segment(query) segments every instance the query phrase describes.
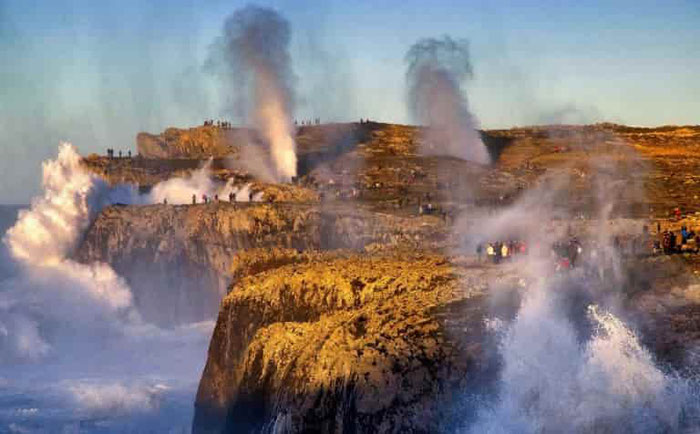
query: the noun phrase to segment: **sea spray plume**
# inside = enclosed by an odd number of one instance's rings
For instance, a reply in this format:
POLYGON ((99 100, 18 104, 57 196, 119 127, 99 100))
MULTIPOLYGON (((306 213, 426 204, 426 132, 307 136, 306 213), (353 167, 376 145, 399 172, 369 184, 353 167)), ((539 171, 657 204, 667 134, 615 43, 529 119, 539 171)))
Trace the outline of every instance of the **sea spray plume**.
POLYGON ((43 163, 43 196, 33 199, 31 209, 21 211, 17 222, 8 232, 4 240, 14 258, 37 265, 54 263, 66 257, 79 239, 79 236, 89 223, 91 217, 105 205, 114 202, 130 202, 136 199, 136 190, 130 186, 109 187, 103 180, 89 173, 81 167, 81 158, 73 146, 67 143, 61 143, 57 160, 50 160, 43 163))
POLYGON ((516 318, 505 331, 500 350, 503 360, 499 396, 494 406, 482 408, 478 422, 471 428, 471 432, 661 432, 676 431, 682 422, 680 416, 685 406, 691 403, 690 388, 682 381, 666 375, 654 365, 652 357, 640 344, 634 333, 612 314, 602 311, 595 305, 589 307, 589 318, 596 330, 591 338, 582 346, 577 339, 577 332, 562 306, 562 288, 550 287, 552 280, 542 280, 526 293, 516 318))
MULTIPOLYGON (((167 200, 168 204, 178 205, 191 204, 193 195, 198 203, 202 203, 202 195, 206 195, 209 199, 213 199, 218 195, 220 199, 227 201, 230 193, 236 194, 236 202, 248 202, 250 199, 249 195, 250 191, 250 184, 239 186, 233 185, 233 179, 229 179, 226 183, 216 182, 212 179, 211 172, 211 167, 212 161, 210 158, 203 166, 192 172, 189 176, 173 178, 160 182, 153 187, 147 199, 147 203, 162 203, 167 200)), ((260 194, 255 194, 252 201, 258 201, 261 199, 260 194)))
POLYGON ((405 57, 408 67, 406 77, 408 88, 408 100, 410 112, 417 122, 427 127, 423 152, 429 155, 443 155, 456 157, 482 164, 490 163, 489 154, 477 130, 477 120, 469 110, 467 98, 461 85, 472 76, 472 70, 467 42, 446 36, 441 39, 428 38, 420 40, 411 47, 405 57))
POLYGON ((296 175, 297 160, 295 147, 292 114, 294 100, 293 81, 294 81, 289 52, 291 33, 289 22, 272 9, 249 5, 233 13, 224 24, 223 36, 213 45, 208 65, 226 74, 231 83, 235 103, 242 107, 245 120, 258 130, 262 138, 270 148, 271 157, 279 180, 287 181, 296 175))
MULTIPOLYGON (((4 240, 6 249, 0 249, 10 263, 0 279, 0 383, 4 399, 10 396, 31 396, 32 410, 41 415, 35 418, 32 412, 31 431, 74 430, 76 421, 99 419, 109 431, 167 431, 180 424, 182 432, 189 423, 186 409, 192 401, 197 378, 214 325, 212 321, 186 324, 169 329, 162 329, 144 322, 138 312, 139 299, 107 263, 80 263, 71 259, 91 222, 104 206, 117 202, 146 204, 149 196, 137 196, 134 187, 123 185, 110 186, 82 166, 80 157, 72 146, 62 143, 58 157, 43 164, 44 190, 21 215, 4 240)), ((0 427, 19 420, 12 410, 0 415, 0 427)), ((168 303, 170 299, 160 299, 159 303, 168 303)))
POLYGON ((53 316, 68 315, 75 325, 88 323, 97 328, 93 322, 98 316, 104 316, 104 323, 109 329, 110 319, 122 318, 137 321, 137 315, 132 310, 132 295, 126 283, 106 264, 82 264, 72 261, 69 257, 94 214, 109 203, 136 200, 135 190, 129 186, 110 187, 104 181, 89 173, 81 166, 80 157, 71 145, 65 143, 60 145, 58 159, 43 163, 43 195, 33 200, 30 209, 21 212, 15 225, 9 229, 4 239, 11 258, 19 264, 23 272, 20 276, 3 282, 5 301, 0 307, 0 329, 4 330, 0 343, 5 357, 35 359, 46 354, 50 348, 40 330, 42 322, 50 322, 53 316))
MULTIPOLYGON (((657 367, 652 356, 641 344, 636 334, 607 305, 608 272, 602 278, 585 269, 609 268, 609 255, 620 254, 611 248, 609 254, 590 257, 580 267, 565 273, 556 273, 550 245, 568 236, 566 200, 559 200, 570 190, 570 181, 564 176, 557 182, 545 182, 528 191, 511 206, 491 217, 478 229, 490 236, 502 235, 528 241, 529 253, 515 259, 515 265, 527 283, 521 295, 521 304, 513 320, 500 327, 498 337, 501 366, 496 393, 488 398, 492 402, 479 405, 477 420, 467 430, 471 432, 675 432, 692 425, 698 416, 699 402, 696 388, 691 381, 684 380, 657 367), (584 290, 587 300, 583 303, 574 301, 575 293, 584 290)), ((607 248, 615 234, 610 228, 612 204, 619 197, 609 190, 619 188, 608 181, 612 166, 594 163, 591 176, 609 187, 604 195, 598 189, 590 211, 601 220, 591 238, 599 243, 599 249, 607 248)), ((614 284, 623 282, 614 277, 614 284)))

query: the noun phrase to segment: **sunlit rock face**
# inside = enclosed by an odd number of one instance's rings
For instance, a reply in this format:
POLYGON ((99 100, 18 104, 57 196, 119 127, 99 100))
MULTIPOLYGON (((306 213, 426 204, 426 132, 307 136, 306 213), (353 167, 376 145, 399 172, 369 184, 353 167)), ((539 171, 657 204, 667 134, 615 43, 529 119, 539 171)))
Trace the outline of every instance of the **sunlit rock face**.
POLYGON ((179 206, 165 205, 133 206, 116 206, 105 209, 90 227, 75 255, 83 263, 108 262, 129 284, 140 312, 148 320, 165 326, 216 317, 218 305, 232 280, 231 263, 235 254, 253 248, 284 248, 302 251, 334 248, 361 249, 379 244, 386 245, 440 243, 445 235, 439 225, 429 226, 407 223, 404 218, 346 208, 323 208, 317 205, 282 205, 221 202, 217 204, 179 206))
MULTIPOLYGON (((129 305, 150 323, 170 326, 219 316, 199 390, 194 428, 198 432, 474 432, 497 430, 512 419, 515 432, 539 425, 555 430, 571 419, 561 394, 584 390, 571 401, 617 408, 616 390, 600 399, 596 390, 578 387, 593 374, 596 384, 623 390, 627 382, 607 381, 599 373, 615 373, 631 363, 647 382, 631 390, 634 405, 651 396, 654 404, 679 401, 679 394, 664 395, 666 385, 678 385, 657 366, 690 369, 698 365, 698 261, 688 254, 637 259, 619 258, 619 280, 603 283, 604 295, 625 308, 617 317, 603 307, 587 315, 586 304, 595 301, 588 277, 575 285, 553 286, 539 298, 519 298, 529 290, 520 277, 527 264, 496 266, 473 261, 474 246, 455 252, 455 245, 465 247, 463 233, 452 232, 446 215, 418 215, 418 207, 427 200, 447 207, 458 201, 491 208, 482 217, 465 212, 462 219, 481 236, 490 225, 479 224, 479 217, 490 223, 497 237, 527 220, 519 212, 511 215, 505 227, 499 216, 547 174, 568 174, 572 180, 558 205, 573 211, 558 221, 559 229, 592 238, 602 227, 577 211, 590 209, 592 171, 582 156, 613 151, 621 161, 627 158, 625 137, 634 139, 644 158, 630 161, 630 171, 606 171, 629 191, 630 179, 654 181, 646 199, 658 212, 677 200, 667 191, 684 188, 681 206, 688 206, 697 186, 671 162, 663 134, 609 126, 514 129, 487 133, 504 141, 495 166, 476 166, 455 158, 418 157, 419 128, 371 123, 345 126, 357 142, 338 145, 334 157, 323 157, 327 142, 315 141, 326 129, 305 127, 303 145, 308 184, 249 184, 263 202, 190 204, 191 189, 176 197, 152 187, 145 205, 107 207, 93 221, 88 213, 76 213, 81 228, 58 246, 82 265, 105 262, 114 270, 115 283, 130 289, 129 305), (566 368, 570 361, 579 369, 552 371, 544 369, 551 360, 566 368), (333 195, 334 189, 363 190, 359 197, 333 195), (519 361, 526 355, 533 369, 520 369, 519 361), (566 386, 559 395, 541 385, 566 386), (546 418, 551 409, 560 409, 558 418, 546 418), (543 398, 531 406, 531 391, 543 398), (591 327, 605 332, 591 338, 591 327), (464 185, 474 187, 467 196, 462 194, 464 185)), ((225 184, 215 166, 204 183, 196 183, 197 166, 187 167, 192 173, 175 179, 172 161, 155 161, 160 187, 184 184, 210 196, 225 184)), ((647 220, 632 212, 627 218, 605 220, 604 227, 639 233, 647 220)), ((614 426, 635 427, 626 408, 604 422, 614 426)), ((634 208, 629 193, 610 210, 611 216, 634 208)), ((691 167, 697 139, 688 139, 683 168, 691 167)), ((697 227, 697 218, 663 224, 677 232, 682 224, 697 227)), ((124 158, 103 166, 119 181, 121 174, 109 165, 133 164, 124 158)), ((597 428, 603 410, 577 426, 597 428)), ((552 215, 542 213, 531 226, 544 227, 552 215)), ((663 426, 676 427, 672 413, 663 426)), ((90 284, 95 274, 78 275, 90 284)), ((77 157, 65 161, 78 168, 77 157)))
POLYGON ((136 138, 136 143, 139 156, 149 159, 205 158, 212 157, 223 157, 230 156, 236 152, 236 146, 243 144, 247 133, 246 129, 225 129, 212 126, 202 126, 188 129, 169 128, 160 134, 139 133, 136 138))
POLYGON ((371 258, 352 255, 328 254, 313 258, 299 258, 302 262, 255 274, 239 281, 223 302, 197 398, 194 432, 434 432, 455 422, 453 402, 458 399, 460 389, 474 383, 488 353, 484 350, 485 275, 494 272, 495 281, 516 284, 517 280, 486 268, 469 269, 451 265, 440 255, 415 256, 405 253, 371 258), (453 332, 458 329, 463 333, 457 340, 453 332))
POLYGON ((667 375, 653 364, 658 359, 678 369, 690 363, 678 355, 681 351, 668 352, 669 341, 687 350, 692 344, 678 342, 697 333, 687 322, 699 310, 693 301, 695 286, 671 295, 660 289, 683 281, 687 269, 677 261, 672 265, 653 259, 628 264, 628 279, 641 292, 622 294, 636 323, 647 324, 639 337, 618 318, 593 304, 596 289, 575 286, 580 274, 551 276, 561 284, 555 297, 540 293, 538 285, 518 264, 493 265, 462 257, 410 253, 401 248, 371 255, 348 252, 298 252, 290 249, 252 250, 236 256, 231 268, 238 279, 222 302, 197 397, 193 430, 198 433, 321 432, 473 432, 496 427, 531 427, 533 423, 556 427, 570 421, 549 417, 547 411, 563 405, 562 411, 576 411, 561 395, 587 406, 604 399, 609 403, 604 412, 590 412, 591 418, 577 421, 579 427, 607 427, 612 419, 626 426, 638 426, 635 409, 652 398, 652 419, 664 426, 685 426, 693 421, 671 411, 680 406, 692 412, 696 401, 691 383, 667 375), (617 369, 629 373, 606 383, 606 376, 617 369), (542 394, 534 407, 526 392, 531 390, 542 394), (573 315, 573 323, 560 319, 580 310, 584 316, 573 315), (626 393, 631 407, 617 406, 626 393), (556 352, 565 342, 570 352, 556 352), (557 370, 547 370, 547 363, 557 364, 557 370), (532 409, 532 417, 527 419, 524 409, 532 409), (686 326, 677 329, 677 321, 686 321, 686 326), (508 393, 498 396, 499 387, 508 393))

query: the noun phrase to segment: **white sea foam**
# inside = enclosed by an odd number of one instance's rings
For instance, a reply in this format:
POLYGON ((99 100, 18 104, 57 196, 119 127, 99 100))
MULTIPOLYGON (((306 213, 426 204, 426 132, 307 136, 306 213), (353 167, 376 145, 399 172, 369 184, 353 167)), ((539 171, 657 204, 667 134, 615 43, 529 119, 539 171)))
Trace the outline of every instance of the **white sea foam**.
POLYGON ((498 396, 494 404, 480 409, 478 422, 470 428, 470 432, 621 432, 664 432, 678 430, 686 421, 681 417, 697 409, 697 398, 686 381, 664 373, 655 364, 651 355, 640 343, 636 335, 618 318, 594 305, 588 307, 588 318, 595 327, 594 335, 586 342, 580 343, 573 325, 564 314, 564 310, 547 287, 533 289, 526 294, 516 318, 504 332, 500 346, 503 368, 500 375, 498 396))
POLYGON ((68 388, 77 404, 80 408, 92 415, 110 415, 134 412, 146 412, 158 409, 164 394, 169 388, 163 384, 143 385, 145 384, 128 385, 117 383, 98 384, 90 383, 69 384, 68 388))
POLYGON ((529 245, 529 253, 516 259, 518 269, 527 283, 520 291, 521 301, 515 317, 511 321, 500 318, 487 319, 487 327, 497 341, 501 368, 493 391, 488 391, 477 399, 477 415, 466 430, 475 433, 548 433, 676 432, 696 427, 700 422, 700 403, 696 380, 683 378, 658 366, 653 356, 641 343, 633 328, 612 312, 614 308, 623 311, 612 292, 619 294, 626 282, 619 251, 613 247, 614 231, 609 222, 618 193, 625 185, 608 182, 602 173, 595 179, 601 187, 597 197, 595 230, 592 237, 596 247, 599 255, 586 255, 574 271, 554 273, 554 259, 550 245, 571 235, 552 224, 553 217, 568 218, 559 195, 567 190, 566 180, 554 179, 524 193, 518 201, 498 214, 489 217, 485 223, 473 225, 472 233, 491 239, 522 239, 529 245), (586 291, 585 302, 573 302, 576 291, 586 291))
MULTIPOLYGON (((107 263, 80 263, 71 258, 88 227, 103 207, 116 203, 146 204, 163 200, 155 194, 139 195, 132 185, 111 186, 85 169, 75 148, 68 144, 61 144, 57 158, 43 163, 43 193, 33 200, 30 208, 21 212, 15 225, 9 229, 3 239, 10 264, 3 264, 11 274, 0 279, 0 365, 13 395, 27 393, 34 402, 49 406, 49 412, 38 411, 42 418, 55 413, 59 419, 47 419, 48 426, 64 422, 68 428, 75 420, 73 410, 87 416, 114 417, 133 413, 160 413, 164 396, 174 394, 190 403, 206 354, 206 344, 213 328, 213 321, 181 325, 172 329, 161 329, 141 319, 130 287, 107 263)), ((206 192, 226 192, 232 185, 219 185, 208 180, 209 168, 204 167, 185 180, 171 180, 153 190, 191 200, 190 188, 207 187, 206 192), (185 193, 177 191, 184 185, 187 189, 185 193)), ((11 425, 22 430, 29 414, 15 412, 7 416, 0 415, 0 430, 11 425)), ((174 409, 171 401, 169 412, 178 413, 172 422, 178 426, 188 425, 187 414, 174 409)), ((151 418, 158 427, 166 429, 169 422, 151 418)))

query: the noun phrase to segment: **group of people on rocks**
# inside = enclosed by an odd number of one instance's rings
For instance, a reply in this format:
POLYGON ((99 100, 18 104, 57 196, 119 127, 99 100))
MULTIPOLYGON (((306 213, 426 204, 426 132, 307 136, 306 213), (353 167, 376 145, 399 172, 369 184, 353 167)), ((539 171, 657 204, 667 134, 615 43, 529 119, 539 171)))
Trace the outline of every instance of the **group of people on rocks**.
POLYGON ((418 206, 418 214, 420 215, 429 214, 427 215, 433 214, 437 212, 437 207, 432 204, 433 197, 430 192, 426 192, 419 201, 418 206), (428 204, 422 204, 424 199, 428 204))
MULTIPOLYGON (((111 159, 115 158, 115 154, 114 149, 110 148, 108 148, 107 151, 107 157, 111 159)), ((127 154, 128 158, 131 158, 132 156, 131 150, 128 150, 127 154)), ((121 150, 119 150, 118 153, 118 158, 122 158, 122 154, 123 155, 121 150)))
MULTIPOLYGON (((496 264, 519 255, 524 255, 528 254, 528 246, 526 242, 517 240, 512 240, 507 242, 501 241, 476 244, 476 251, 479 261, 483 260, 485 254, 487 261, 496 264)), ((582 246, 577 237, 573 236, 566 241, 558 241, 551 245, 551 253, 557 270, 575 268, 583 251, 582 246)))
MULTIPOLYGON (((214 126, 218 128, 227 129, 232 129, 233 127, 232 123, 228 121, 214 120, 205 120, 203 124, 205 126, 214 126)), ((294 121, 294 125, 297 126, 301 125, 302 126, 321 125, 321 117, 315 117, 317 118, 307 120, 303 120, 299 121, 295 119, 294 121)))
POLYGON ((437 210, 437 208, 431 203, 433 202, 429 202, 425 205, 419 203, 418 210, 419 215, 421 215, 428 214, 426 215, 434 214, 437 210))
MULTIPOLYGON (((218 193, 211 197, 206 194, 201 194, 201 203, 206 204, 213 202, 217 203, 220 201, 218 193)), ((232 191, 228 195, 228 201, 231 203, 237 203, 237 193, 232 191)), ((192 205, 198 204, 198 199, 196 194, 193 194, 191 200, 192 205)), ((254 193, 252 191, 248 193, 248 198, 249 202, 253 202, 254 197, 254 193)), ((163 199, 163 204, 166 205, 169 203, 167 197, 163 199)))
POLYGON ((320 117, 318 117, 311 120, 303 120, 299 121, 295 119, 294 122, 295 127, 299 125, 303 126, 320 125, 321 121, 320 117))
POLYGON ((493 242, 489 242, 484 244, 480 243, 476 245, 476 252, 480 262, 482 260, 483 255, 486 255, 487 260, 495 264, 511 258, 516 255, 527 254, 527 246, 523 241, 511 241, 505 242, 501 241, 493 242))
POLYGON ((556 259, 556 265, 557 269, 568 269, 575 268, 578 263, 578 259, 583 252, 582 246, 577 237, 573 236, 568 241, 562 242, 555 242, 552 246, 552 251, 556 259))
POLYGON ((685 225, 681 227, 680 234, 680 243, 677 236, 673 231, 667 230, 661 232, 659 227, 660 239, 654 241, 653 249, 654 253, 673 254, 688 251, 691 239, 695 245, 694 253, 700 252, 700 234, 696 234, 694 231, 690 230, 685 225))
POLYGON ((228 121, 224 121, 218 120, 217 121, 211 120, 205 120, 204 122, 204 126, 216 126, 217 128, 228 129, 232 129, 232 123, 228 121))
MULTIPOLYGON (((557 270, 573 269, 579 266, 583 259, 596 263, 607 255, 614 254, 623 257, 645 256, 653 254, 670 254, 686 252, 700 253, 700 234, 688 229, 684 224, 677 235, 671 230, 661 231, 660 224, 657 224, 658 239, 654 239, 647 226, 643 226, 641 234, 614 235, 611 239, 602 246, 594 240, 590 240, 586 245, 586 253, 585 258, 583 245, 576 236, 570 235, 568 240, 554 242, 551 246, 551 254, 557 270)), ((496 264, 515 255, 527 253, 528 249, 524 242, 514 241, 507 242, 497 241, 499 242, 479 243, 476 247, 476 253, 480 262, 485 254, 488 261, 496 264)))
MULTIPOLYGON (((213 198, 210 197, 206 194, 202 194, 201 197, 202 203, 207 204, 211 202, 218 203, 219 201, 219 195, 215 194, 213 198)), ((228 201, 231 203, 235 203, 237 200, 237 193, 232 191, 228 194, 228 201)), ((251 190, 248 194, 248 198, 249 202, 253 202, 254 194, 251 190)), ((192 198, 192 203, 193 205, 197 204, 197 195, 193 193, 192 198)))

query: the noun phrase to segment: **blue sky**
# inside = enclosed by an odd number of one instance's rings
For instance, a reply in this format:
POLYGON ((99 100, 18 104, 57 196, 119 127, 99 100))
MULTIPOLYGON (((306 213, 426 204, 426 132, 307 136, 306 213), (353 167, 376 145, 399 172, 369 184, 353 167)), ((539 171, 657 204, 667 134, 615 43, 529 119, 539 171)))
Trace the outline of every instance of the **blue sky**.
MULTIPOLYGON (((293 31, 292 56, 297 80, 297 116, 345 121, 365 117, 392 122, 410 122, 405 105, 404 53, 418 38, 446 35, 470 40, 475 77, 466 87, 472 109, 484 127, 492 128, 541 123, 611 121, 638 125, 697 124, 700 113, 700 1, 578 1, 504 1, 390 0, 360 1, 313 1, 260 1, 255 4, 274 7, 289 20, 293 31)), ((227 101, 215 78, 202 69, 209 45, 219 35, 225 17, 249 2, 223 1, 0 0, 0 147, 5 158, 0 159, 0 203, 26 203, 38 190, 40 162, 54 155, 60 140, 72 141, 83 153, 102 152, 108 147, 125 150, 133 147, 137 131, 157 132, 170 125, 183 126, 198 124, 205 118, 224 116, 227 101)))

